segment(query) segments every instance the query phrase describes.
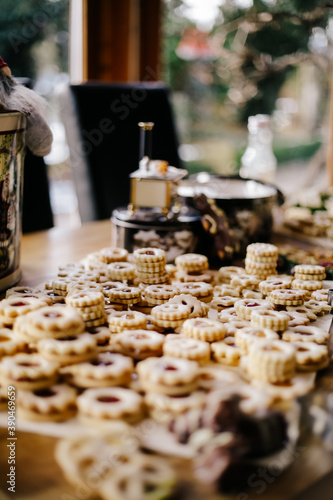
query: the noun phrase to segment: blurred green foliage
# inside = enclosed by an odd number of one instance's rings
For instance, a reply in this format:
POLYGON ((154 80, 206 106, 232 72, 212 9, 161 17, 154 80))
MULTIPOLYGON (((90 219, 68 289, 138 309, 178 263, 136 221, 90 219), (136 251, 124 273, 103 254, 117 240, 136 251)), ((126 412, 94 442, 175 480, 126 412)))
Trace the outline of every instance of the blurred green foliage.
POLYGON ((28 77, 34 79, 37 71, 36 61, 33 51, 36 46, 46 39, 51 39, 55 44, 57 48, 57 59, 55 62, 58 66, 60 71, 67 71, 68 65, 68 49, 67 45, 68 33, 69 0, 1 0, 0 13, 0 55, 9 65, 14 76, 19 77, 28 77))
MULTIPOLYGON (((233 111, 237 120, 245 124, 249 116, 259 113, 272 114, 282 86, 298 65, 307 59, 318 66, 321 71, 327 71, 330 63, 329 58, 322 54, 311 53, 310 42, 314 29, 326 29, 329 18, 333 11, 333 2, 325 0, 278 0, 270 3, 259 0, 254 0, 251 7, 241 9, 235 0, 224 0, 220 6, 221 14, 208 35, 217 47, 216 59, 208 62, 211 79, 210 87, 214 89, 216 102, 228 105, 233 111)), ((194 66, 198 61, 183 61, 175 51, 185 28, 194 24, 184 14, 182 6, 186 5, 186 0, 168 0, 166 4, 164 24, 164 57, 166 70, 165 79, 173 90, 182 90, 189 93, 193 92, 194 66), (192 85, 189 77, 191 73, 192 85)))

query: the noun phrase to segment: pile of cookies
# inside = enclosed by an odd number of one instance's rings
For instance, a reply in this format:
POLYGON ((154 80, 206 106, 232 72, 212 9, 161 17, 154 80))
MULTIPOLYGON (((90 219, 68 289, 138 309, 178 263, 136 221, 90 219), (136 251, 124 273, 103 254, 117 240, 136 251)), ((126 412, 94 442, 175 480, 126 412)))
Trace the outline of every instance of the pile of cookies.
POLYGON ((13 287, 0 302, 0 404, 6 409, 6 387, 13 384, 17 389, 18 418, 37 421, 61 421, 76 417, 83 427, 85 436, 80 443, 76 437, 60 442, 57 454, 59 463, 70 482, 87 480, 90 468, 84 469, 84 460, 101 463, 103 456, 97 449, 102 435, 108 452, 124 453, 126 465, 118 465, 116 476, 112 467, 93 492, 105 499, 146 498, 144 491, 150 487, 167 495, 173 490, 176 475, 164 459, 150 459, 140 448, 140 438, 136 432, 136 448, 129 458, 125 439, 149 418, 163 426, 176 428, 182 417, 203 411, 211 394, 228 386, 228 398, 236 396, 245 403, 240 410, 255 416, 258 412, 273 408, 282 401, 287 406, 314 387, 315 373, 329 365, 328 332, 317 325, 316 319, 330 311, 324 286, 325 270, 321 266, 303 265, 295 269, 295 277, 276 274, 277 248, 272 244, 257 243, 249 245, 244 267, 224 266, 212 272, 204 255, 186 254, 176 259, 174 267, 167 267, 164 251, 156 248, 139 249, 130 256, 124 249, 107 248, 88 255, 83 261, 63 265, 54 279, 35 289, 23 286, 13 287), (142 496, 130 496, 136 487, 142 496), (205 274, 208 278, 202 281, 197 279, 205 274), (100 430, 89 434, 87 428, 100 430))

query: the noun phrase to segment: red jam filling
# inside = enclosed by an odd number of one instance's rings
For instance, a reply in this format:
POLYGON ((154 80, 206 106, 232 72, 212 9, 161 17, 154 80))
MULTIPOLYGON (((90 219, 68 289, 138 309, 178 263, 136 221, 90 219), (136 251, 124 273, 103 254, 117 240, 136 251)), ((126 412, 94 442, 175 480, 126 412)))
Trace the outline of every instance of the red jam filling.
POLYGON ((246 304, 246 307, 255 307, 261 305, 255 302, 251 302, 251 303, 246 304))
POLYGON ((161 365, 162 370, 167 371, 176 371, 178 370, 177 367, 170 365, 161 365))
POLYGON ((16 302, 12 304, 12 306, 19 307, 28 305, 28 304, 22 301, 18 301, 20 302, 16 302))
POLYGON ((100 396, 99 398, 98 396, 98 401, 104 403, 116 403, 120 401, 121 400, 116 397, 110 396, 100 396))

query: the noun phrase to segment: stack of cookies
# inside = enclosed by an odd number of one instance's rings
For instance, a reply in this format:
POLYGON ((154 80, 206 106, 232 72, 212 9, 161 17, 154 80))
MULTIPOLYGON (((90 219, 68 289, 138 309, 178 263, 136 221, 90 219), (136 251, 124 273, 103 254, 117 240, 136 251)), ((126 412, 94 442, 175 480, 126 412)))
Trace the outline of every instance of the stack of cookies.
POLYGON ((292 288, 302 290, 306 292, 309 297, 313 291, 319 290, 323 288, 323 281, 326 277, 325 268, 319 265, 307 265, 296 265, 294 268, 294 279, 292 283, 292 288))
POLYGON ((278 248, 274 245, 267 243, 253 243, 247 246, 245 262, 245 270, 247 274, 258 276, 262 280, 266 279, 268 276, 273 275, 277 273, 277 268, 276 270, 278 255, 278 248))
POLYGON ((175 278, 181 282, 191 282, 195 281, 206 282, 210 283, 213 279, 213 275, 209 270, 209 265, 207 257, 203 255, 194 253, 188 253, 181 255, 177 256, 175 260, 176 269, 176 273, 175 278))
POLYGON ((169 282, 169 277, 166 271, 166 256, 164 250, 151 247, 139 249, 134 251, 133 255, 136 268, 136 274, 139 281, 144 285, 149 285, 165 283, 169 282))
POLYGON ((104 306, 105 308, 105 301, 103 292, 96 290, 74 290, 74 291, 66 296, 65 300, 67 305, 76 309, 82 316, 85 322, 86 328, 99 326, 104 324, 106 320, 104 306))

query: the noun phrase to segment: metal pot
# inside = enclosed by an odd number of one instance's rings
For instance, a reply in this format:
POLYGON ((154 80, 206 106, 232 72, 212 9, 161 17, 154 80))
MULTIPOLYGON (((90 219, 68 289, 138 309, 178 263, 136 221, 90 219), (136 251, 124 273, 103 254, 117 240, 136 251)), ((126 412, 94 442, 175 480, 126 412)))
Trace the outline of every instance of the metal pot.
POLYGON ((254 242, 269 242, 272 236, 273 220, 273 209, 284 202, 284 196, 275 185, 256 180, 237 177, 226 177, 203 172, 192 176, 187 180, 181 182, 178 188, 178 195, 183 203, 198 209, 196 202, 197 196, 204 194, 209 200, 213 200, 217 207, 224 212, 233 242, 234 256, 244 257, 247 245, 254 242))

